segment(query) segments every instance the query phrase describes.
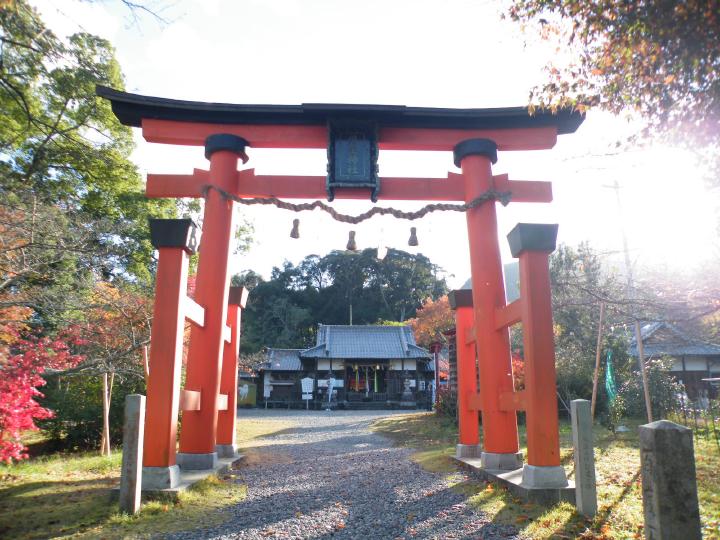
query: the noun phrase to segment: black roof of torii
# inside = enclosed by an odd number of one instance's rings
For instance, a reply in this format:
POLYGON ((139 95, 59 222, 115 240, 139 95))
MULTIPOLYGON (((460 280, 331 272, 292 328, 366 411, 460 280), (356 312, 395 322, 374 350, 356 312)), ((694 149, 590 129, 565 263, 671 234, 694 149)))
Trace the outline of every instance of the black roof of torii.
POLYGON ((213 103, 177 100, 128 93, 97 85, 96 94, 111 101, 113 111, 122 124, 140 128, 142 118, 152 119, 223 124, 306 125, 324 125, 331 119, 360 119, 374 121, 380 127, 460 129, 506 129, 556 127, 558 134, 573 133, 585 119, 585 114, 566 108, 561 108, 554 112, 536 109, 532 115, 527 107, 467 109, 412 107, 397 105, 313 104, 291 105, 252 105, 213 103))

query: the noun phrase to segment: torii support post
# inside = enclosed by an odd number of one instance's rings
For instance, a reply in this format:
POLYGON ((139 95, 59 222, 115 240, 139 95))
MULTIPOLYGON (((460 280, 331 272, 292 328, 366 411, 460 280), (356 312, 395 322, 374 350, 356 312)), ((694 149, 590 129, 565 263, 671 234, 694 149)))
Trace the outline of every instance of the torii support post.
MULTIPOLYGON (((498 470, 515 470, 522 466, 522 455, 519 450, 516 411, 500 408, 500 397, 502 393, 513 391, 511 356, 508 331, 506 327, 496 328, 494 313, 506 304, 499 245, 495 201, 489 200, 466 212, 470 253, 474 315, 475 341, 478 357, 484 448, 481 457, 483 468, 498 470)), ((469 202, 494 188, 491 165, 497 161, 497 144, 491 139, 468 139, 454 147, 454 161, 462 170, 465 189, 465 203, 469 202)))
MULTIPOLYGON (((229 289, 229 278, 228 265, 231 239, 233 235, 234 202, 226 199, 216 190, 210 189, 206 196, 203 223, 204 239, 203 248, 199 258, 196 285, 196 301, 205 308, 205 323, 203 327, 192 327, 187 366, 186 389, 200 393, 200 409, 184 412, 178 460, 183 469, 195 470, 212 469, 217 465, 217 454, 215 450, 218 416, 218 412, 222 405, 220 395, 221 367, 227 317, 227 300, 229 289)), ((205 157, 210 160, 209 184, 228 192, 233 190, 237 176, 238 156, 246 160, 245 150, 246 140, 234 135, 216 134, 208 137, 205 144, 205 157)))
POLYGON ((177 426, 180 397, 181 370, 188 270, 188 257, 198 249, 198 229, 190 219, 150 219, 151 243, 159 251, 151 339, 143 452, 142 488, 151 490, 173 488, 179 483, 179 471, 176 461, 177 426))
POLYGON ((477 378, 475 342, 472 338, 474 323, 474 316, 471 290, 456 290, 449 293, 449 301, 451 308, 455 311, 456 331, 457 379, 458 383, 457 392, 457 398, 459 433, 459 438, 456 450, 456 458, 476 458, 481 456, 481 448, 479 442, 479 414, 477 404, 477 378))
POLYGON ((227 325, 231 331, 230 341, 226 341, 224 346, 220 387, 220 395, 227 395, 227 408, 218 412, 217 442, 216 449, 218 457, 235 457, 237 449, 235 444, 236 436, 237 384, 238 376, 238 360, 240 341, 241 319, 241 313, 247 303, 248 291, 245 287, 230 287, 228 299, 228 308, 227 325))
POLYGON ((524 405, 526 414, 528 462, 523 469, 523 484, 532 488, 555 488, 568 486, 568 482, 563 468, 560 464, 554 340, 548 255, 555 249, 558 226, 554 224, 526 224, 520 223, 507 235, 512 255, 519 258, 520 282, 520 309, 523 332, 525 375, 524 405))

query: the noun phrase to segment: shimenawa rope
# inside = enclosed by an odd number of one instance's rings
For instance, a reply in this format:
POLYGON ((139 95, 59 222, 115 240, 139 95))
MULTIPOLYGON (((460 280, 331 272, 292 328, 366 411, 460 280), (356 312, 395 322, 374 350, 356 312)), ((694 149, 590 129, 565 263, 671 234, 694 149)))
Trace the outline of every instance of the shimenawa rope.
POLYGON ((319 200, 308 203, 293 204, 274 197, 262 198, 241 198, 213 185, 206 184, 201 187, 202 197, 206 199, 211 189, 217 191, 222 197, 244 205, 273 205, 279 208, 296 212, 307 211, 319 209, 327 213, 334 219, 338 221, 353 224, 357 224, 378 215, 391 215, 397 219, 414 220, 419 219, 432 212, 439 211, 453 211, 464 212, 490 200, 496 200, 505 206, 510 202, 512 192, 500 192, 490 189, 466 204, 435 203, 429 204, 416 211, 406 212, 394 208, 382 207, 374 207, 368 211, 355 216, 340 213, 330 206, 319 200))

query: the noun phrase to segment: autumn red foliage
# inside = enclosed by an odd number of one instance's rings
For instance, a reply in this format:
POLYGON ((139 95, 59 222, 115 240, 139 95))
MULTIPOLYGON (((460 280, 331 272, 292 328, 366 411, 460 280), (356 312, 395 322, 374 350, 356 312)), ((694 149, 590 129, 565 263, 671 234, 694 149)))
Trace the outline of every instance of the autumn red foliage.
POLYGON ((525 364, 523 359, 518 351, 513 351, 511 356, 512 366, 512 371, 515 391, 519 391, 525 389, 525 364))
POLYGON ((77 328, 70 327, 54 338, 18 335, 14 341, 8 355, 0 358, 0 461, 5 462, 27 458, 26 448, 21 441, 21 436, 24 431, 37 429, 34 420, 52 418, 52 411, 40 406, 34 398, 43 397, 38 388, 44 385, 45 381, 41 375, 48 369, 67 369, 76 365, 83 360, 83 356, 72 353, 72 347, 81 344, 77 328))
POLYGON ((417 344, 423 347, 429 347, 432 342, 437 341, 444 341, 441 333, 454 327, 455 323, 454 314, 450 308, 447 294, 435 300, 429 298, 424 301, 421 308, 417 312, 417 317, 413 319, 409 319, 407 322, 412 328, 417 344))

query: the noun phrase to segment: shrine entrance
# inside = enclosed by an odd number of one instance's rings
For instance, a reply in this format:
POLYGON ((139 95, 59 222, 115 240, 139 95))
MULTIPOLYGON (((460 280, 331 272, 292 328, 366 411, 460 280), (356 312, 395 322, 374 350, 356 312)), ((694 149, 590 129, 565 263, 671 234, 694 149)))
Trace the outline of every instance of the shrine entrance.
MULTIPOLYGON (((574 133, 584 116, 570 110, 528 112, 526 108, 482 109, 439 109, 395 106, 306 104, 299 106, 232 105, 178 101, 141 96, 98 87, 98 95, 111 101, 114 113, 123 124, 140 128, 148 142, 204 147, 210 168, 187 175, 148 174, 146 196, 205 198, 203 235, 189 219, 150 221, 152 241, 159 253, 147 396, 143 467, 143 489, 164 489, 177 485, 180 469, 210 469, 219 456, 234 456, 240 316, 248 295, 242 288, 230 288, 228 264, 236 204, 268 204, 300 210, 318 208, 343 221, 356 223, 380 213, 411 220, 436 210, 461 211, 466 213, 473 290, 453 292, 450 303, 456 311, 459 431, 458 458, 479 457, 485 470, 521 470, 525 487, 560 487, 568 484, 560 461, 548 254, 554 250, 557 225, 518 224, 508 236, 512 253, 520 260, 520 300, 506 304, 496 218, 496 203, 551 202, 552 192, 548 182, 510 180, 507 175, 492 174, 500 151, 552 149, 559 134, 574 133), (328 149, 327 176, 284 176, 256 175, 253 169, 238 169, 238 162, 247 163, 246 147, 328 149), (379 178, 377 160, 379 152, 392 150, 453 151, 454 163, 462 171, 443 178, 379 178), (292 205, 283 199, 352 199, 433 201, 419 211, 407 213, 375 206, 363 216, 343 216, 319 200, 306 205, 292 205), (513 387, 508 326, 523 324, 526 389, 518 392, 513 387), (188 258, 201 244, 194 300, 186 295, 188 258), (179 387, 184 319, 192 323, 185 386, 179 387), (519 452, 516 410, 526 411, 528 454, 525 465, 519 452), (180 452, 176 453, 178 411, 183 410, 180 452), (479 414, 482 414, 483 446, 479 445, 479 414)), ((365 387, 376 384, 368 369, 365 387)))
POLYGON ((349 401, 354 401, 360 398, 371 399, 375 401, 382 401, 387 400, 388 378, 390 374, 387 364, 381 365, 377 362, 373 363, 354 363, 346 368, 345 379, 345 384, 348 392, 347 397, 349 401))

